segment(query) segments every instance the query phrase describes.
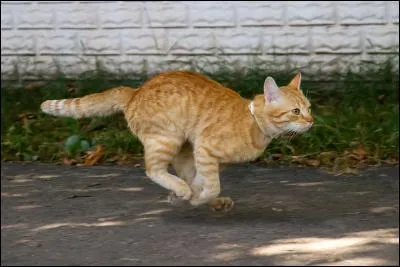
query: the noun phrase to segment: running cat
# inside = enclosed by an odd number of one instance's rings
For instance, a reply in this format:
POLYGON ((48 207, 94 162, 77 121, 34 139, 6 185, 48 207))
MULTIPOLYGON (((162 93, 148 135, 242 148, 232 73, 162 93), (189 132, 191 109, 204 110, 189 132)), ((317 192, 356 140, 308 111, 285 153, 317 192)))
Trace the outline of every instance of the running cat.
POLYGON ((152 180, 171 192, 169 196, 170 201, 187 200, 193 206, 208 204, 215 209, 226 211, 232 208, 234 202, 228 197, 219 197, 221 189, 219 173, 226 164, 251 161, 260 156, 272 139, 288 133, 303 133, 309 130, 314 122, 310 110, 310 103, 301 90, 301 74, 297 73, 288 85, 279 88, 272 77, 265 78, 263 93, 255 96, 252 100, 246 99, 217 82, 197 73, 186 71, 172 71, 159 74, 151 78, 138 88, 119 87, 78 98, 58 100, 47 100, 41 104, 41 110, 49 115, 79 118, 109 115, 118 112, 123 112, 131 132, 143 143, 146 175, 152 180), (171 163, 178 176, 168 173, 168 167, 171 163))

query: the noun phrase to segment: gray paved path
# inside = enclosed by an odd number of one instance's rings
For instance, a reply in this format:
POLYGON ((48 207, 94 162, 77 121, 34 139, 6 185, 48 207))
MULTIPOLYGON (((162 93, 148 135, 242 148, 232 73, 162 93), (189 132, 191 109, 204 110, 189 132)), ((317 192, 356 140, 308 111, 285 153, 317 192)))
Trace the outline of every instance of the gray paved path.
POLYGON ((279 167, 269 168, 245 164, 231 167, 222 174, 223 196, 230 195, 235 201, 235 208, 226 215, 211 212, 205 207, 194 209, 186 206, 176 207, 165 202, 167 192, 146 178, 142 168, 110 166, 78 167, 40 164, 2 163, 1 172, 1 265, 169 265, 173 266, 196 265, 399 265, 399 190, 398 167, 381 167, 362 171, 360 176, 333 176, 316 169, 279 167))

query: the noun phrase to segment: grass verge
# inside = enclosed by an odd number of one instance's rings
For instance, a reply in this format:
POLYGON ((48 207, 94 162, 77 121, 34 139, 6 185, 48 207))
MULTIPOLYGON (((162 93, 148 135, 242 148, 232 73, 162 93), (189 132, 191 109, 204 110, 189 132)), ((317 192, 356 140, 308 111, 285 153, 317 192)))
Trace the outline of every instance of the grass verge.
MULTIPOLYGON (((399 74, 389 61, 382 65, 364 68, 356 73, 349 71, 341 74, 331 73, 329 82, 316 81, 311 78, 303 79, 302 86, 311 101, 316 123, 310 132, 289 140, 281 139, 273 141, 266 150, 263 156, 255 162, 265 163, 294 164, 328 167, 336 172, 355 172, 353 168, 384 163, 398 164, 399 138, 399 109, 398 104, 399 74)), ((42 114, 39 109, 40 103, 44 100, 76 97, 104 90, 114 86, 124 85, 138 87, 147 77, 143 75, 122 75, 114 76, 103 71, 86 72, 74 79, 69 79, 62 75, 50 81, 44 82, 27 82, 15 88, 2 82, 1 99, 1 151, 2 161, 31 161, 72 163, 83 161, 83 157, 97 145, 102 145, 101 162, 131 163, 142 156, 142 145, 129 131, 121 114, 104 118, 82 119, 56 118, 42 114)), ((243 96, 250 98, 256 94, 260 93, 264 79, 269 75, 273 76, 279 85, 288 83, 295 73, 290 71, 285 73, 257 68, 249 68, 234 71, 222 68, 214 73, 201 72, 237 91, 243 96)))

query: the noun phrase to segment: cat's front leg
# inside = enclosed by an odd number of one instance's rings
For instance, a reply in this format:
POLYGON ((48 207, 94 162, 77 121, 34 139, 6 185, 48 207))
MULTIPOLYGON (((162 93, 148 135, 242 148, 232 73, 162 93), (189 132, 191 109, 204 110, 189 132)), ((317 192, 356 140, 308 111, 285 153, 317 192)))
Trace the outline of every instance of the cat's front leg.
POLYGON ((192 191, 197 193, 192 194, 190 201, 190 205, 197 206, 208 203, 218 197, 221 191, 220 185, 219 172, 219 163, 217 159, 209 154, 208 149, 202 148, 198 148, 195 154, 195 159, 196 175, 191 185, 192 191))
POLYGON ((207 183, 207 179, 202 176, 196 176, 196 177, 191 185, 192 193, 192 197, 190 200, 190 205, 196 206, 207 203, 210 209, 214 211, 221 212, 227 212, 232 209, 234 205, 234 201, 229 197, 218 197, 220 193, 217 193, 221 189, 213 191, 216 193, 208 193, 213 189, 204 190, 207 183))

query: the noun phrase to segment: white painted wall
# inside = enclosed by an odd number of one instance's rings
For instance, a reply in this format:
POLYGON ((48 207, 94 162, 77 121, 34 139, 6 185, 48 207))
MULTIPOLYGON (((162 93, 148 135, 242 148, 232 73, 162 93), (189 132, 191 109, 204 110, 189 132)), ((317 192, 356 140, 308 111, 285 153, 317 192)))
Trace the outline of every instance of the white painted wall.
POLYGON ((273 61, 279 66, 284 59, 290 59, 297 67, 312 71, 337 69, 352 63, 358 64, 364 60, 378 60, 389 54, 399 55, 399 1, 359 1, 355 2, 317 1, 203 1, 163 2, 139 1, 135 2, 111 1, 1 1, 1 75, 3 79, 16 72, 24 78, 33 77, 39 73, 49 74, 55 72, 58 66, 66 73, 72 74, 95 68, 95 58, 101 59, 105 67, 113 71, 140 71, 145 67, 148 72, 188 67, 193 63, 201 63, 209 68, 215 67, 215 62, 226 60, 228 66, 239 64, 246 65, 249 59, 257 58, 262 61, 273 61))

